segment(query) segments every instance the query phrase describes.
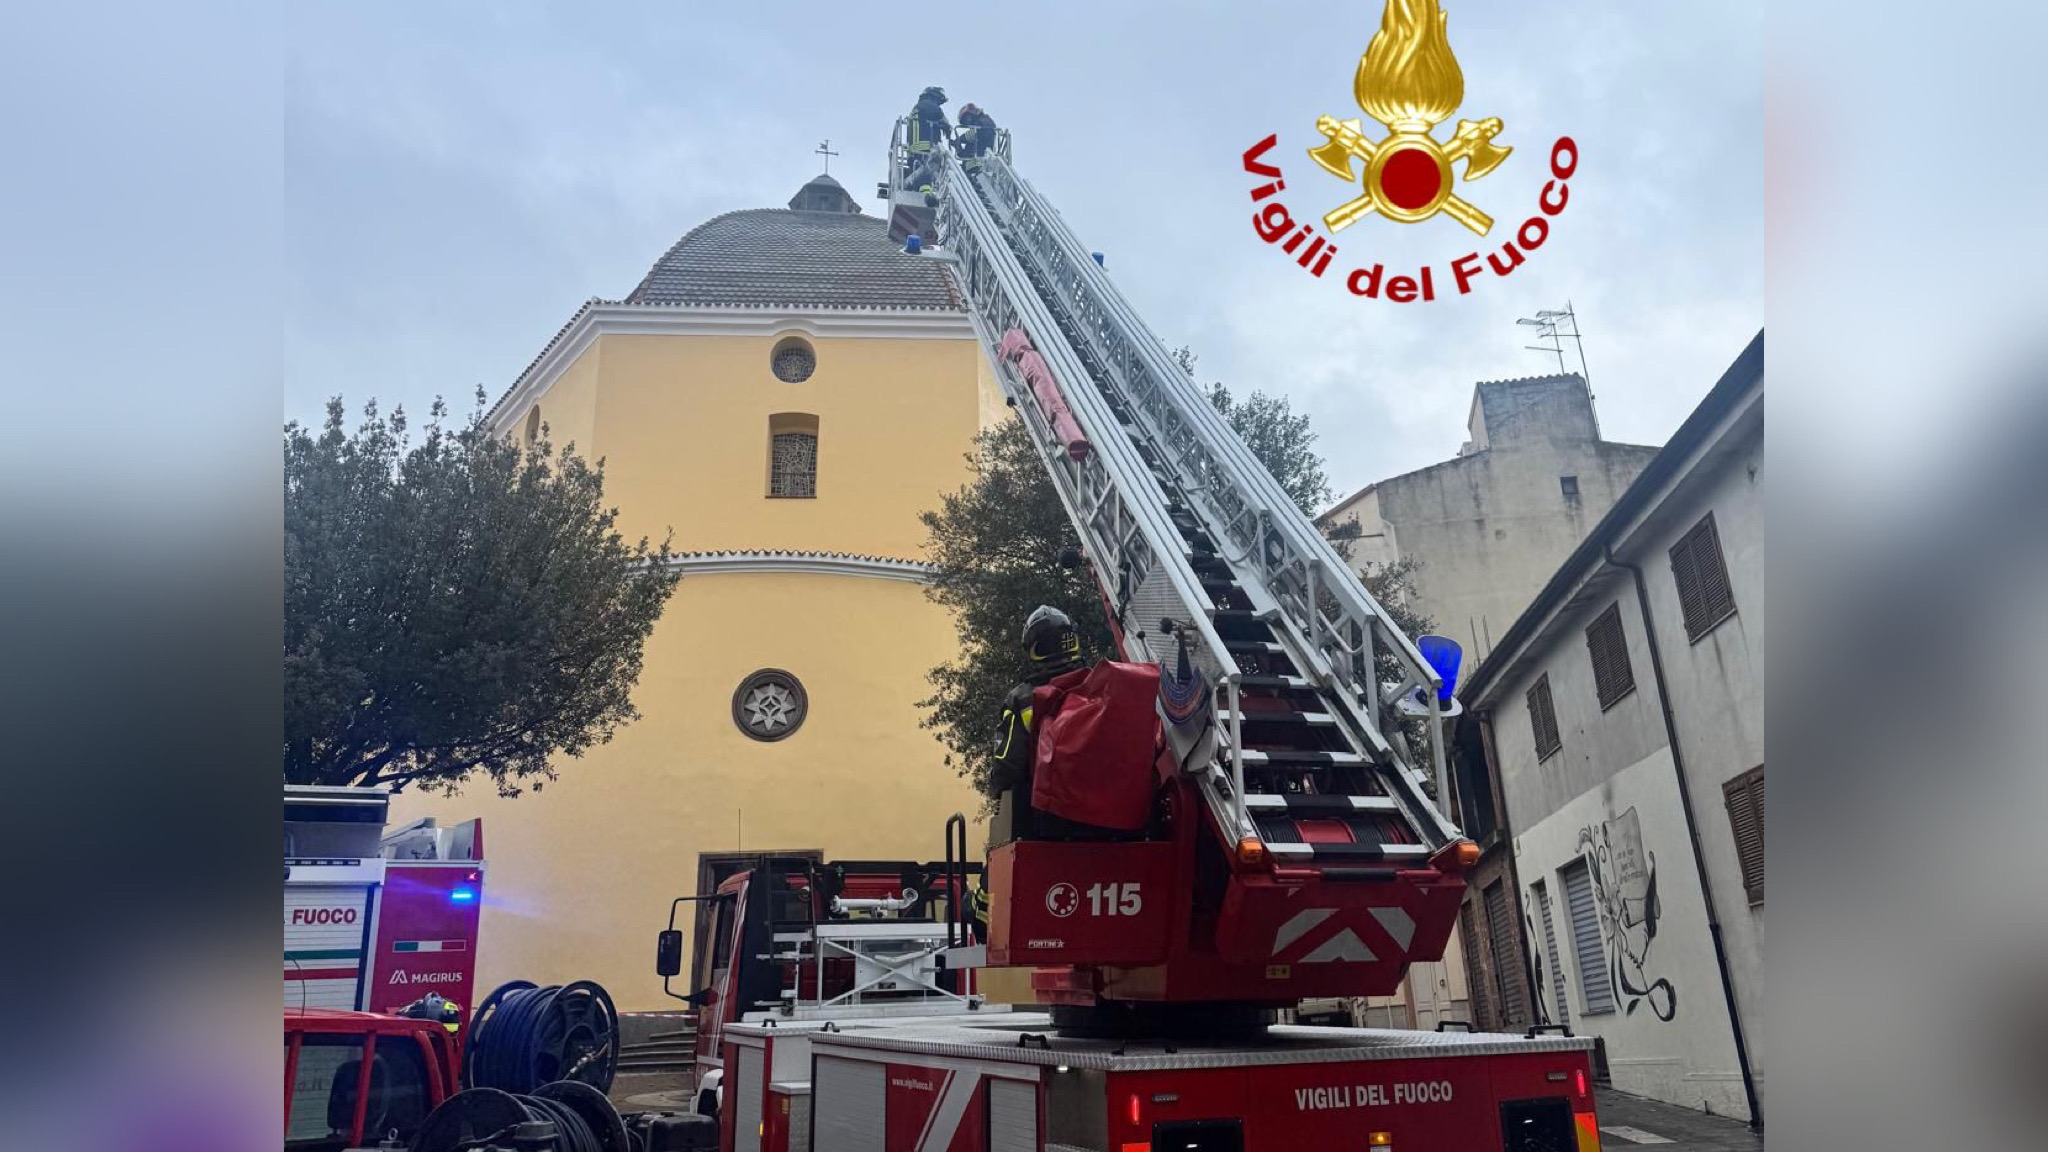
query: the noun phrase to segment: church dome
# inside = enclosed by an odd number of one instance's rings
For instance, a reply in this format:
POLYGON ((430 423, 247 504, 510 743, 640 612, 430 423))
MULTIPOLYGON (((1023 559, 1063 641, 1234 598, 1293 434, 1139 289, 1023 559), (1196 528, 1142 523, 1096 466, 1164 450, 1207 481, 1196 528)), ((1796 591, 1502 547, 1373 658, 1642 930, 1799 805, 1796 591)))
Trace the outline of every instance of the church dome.
POLYGON ((790 209, 753 209, 725 213, 695 228, 668 250, 627 298, 627 303, 647 304, 959 311, 961 304, 941 264, 905 254, 889 237, 887 222, 861 214, 851 196, 832 177, 822 175, 804 185, 790 201, 790 209))

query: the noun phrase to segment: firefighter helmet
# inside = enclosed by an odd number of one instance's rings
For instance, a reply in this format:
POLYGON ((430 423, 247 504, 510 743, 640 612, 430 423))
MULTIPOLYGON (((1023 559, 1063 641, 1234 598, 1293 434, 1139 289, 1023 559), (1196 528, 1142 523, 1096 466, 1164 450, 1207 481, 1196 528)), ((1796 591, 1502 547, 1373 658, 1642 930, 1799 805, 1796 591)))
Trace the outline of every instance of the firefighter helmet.
POLYGON ((974 103, 969 103, 962 106, 959 113, 961 118, 965 118, 972 115, 979 115, 980 109, 974 103))
POLYGON ((1066 613, 1051 605, 1041 605, 1027 618, 1022 635, 1022 642, 1034 664, 1057 666, 1079 663, 1080 658, 1080 640, 1073 621, 1066 613))
POLYGON ((920 98, 929 97, 942 104, 947 102, 947 97, 943 89, 937 86, 929 86, 921 93, 920 98))

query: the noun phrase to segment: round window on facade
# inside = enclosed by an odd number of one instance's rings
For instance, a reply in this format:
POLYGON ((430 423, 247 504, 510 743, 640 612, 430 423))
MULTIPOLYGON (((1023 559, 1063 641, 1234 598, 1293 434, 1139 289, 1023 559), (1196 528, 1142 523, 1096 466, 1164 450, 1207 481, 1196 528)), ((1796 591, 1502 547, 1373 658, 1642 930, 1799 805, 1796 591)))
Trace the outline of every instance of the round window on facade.
POLYGON ((732 710, 735 723, 747 735, 760 741, 776 741, 789 736, 801 726, 807 714, 807 694, 798 680, 786 671, 775 669, 762 669, 743 680, 733 696, 732 710))
POLYGON ((771 355, 771 364, 775 377, 790 384, 804 382, 812 376, 816 367, 815 352, 809 343, 801 338, 792 337, 779 342, 774 348, 771 355))

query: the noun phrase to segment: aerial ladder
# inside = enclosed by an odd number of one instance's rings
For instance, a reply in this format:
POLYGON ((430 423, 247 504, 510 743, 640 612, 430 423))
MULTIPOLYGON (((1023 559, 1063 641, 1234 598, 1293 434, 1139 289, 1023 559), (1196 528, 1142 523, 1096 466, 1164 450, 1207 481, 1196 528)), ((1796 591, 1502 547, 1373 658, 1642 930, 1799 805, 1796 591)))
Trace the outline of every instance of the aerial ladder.
POLYGON ((1412 961, 1441 958, 1475 849, 1436 807, 1427 781, 1444 777, 1443 721, 1459 709, 1443 677, 1456 671, 1456 645, 1426 637, 1427 659, 1229 425, 1046 199, 1011 167, 1008 133, 971 166, 943 147, 915 157, 905 147, 907 121, 899 121, 890 151, 890 222, 909 257, 945 261, 998 377, 1072 520, 1105 602, 1121 661, 1160 666, 1162 757, 1172 757, 1164 840, 1114 843, 1017 841, 992 847, 988 870, 992 914, 986 963, 1036 966, 1038 992, 1073 1029, 1169 1030, 1195 1017, 1212 1030, 1234 1005, 1250 1026, 1303 997, 1391 993, 1412 961), (1084 911, 1140 905, 1094 934, 1073 908, 1085 886, 1084 911), (1152 885, 1149 903, 1125 898, 1122 874, 1152 885), (1170 707, 1174 695, 1195 697, 1193 708, 1170 707))

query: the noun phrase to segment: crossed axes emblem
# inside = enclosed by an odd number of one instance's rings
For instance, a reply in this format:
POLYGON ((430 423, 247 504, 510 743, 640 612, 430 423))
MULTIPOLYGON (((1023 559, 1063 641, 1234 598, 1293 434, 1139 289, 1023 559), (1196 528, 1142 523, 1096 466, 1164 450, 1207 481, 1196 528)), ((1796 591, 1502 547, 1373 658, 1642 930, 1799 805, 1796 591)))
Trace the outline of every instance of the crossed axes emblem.
POLYGON ((1441 145, 1426 131, 1397 131, 1378 143, 1363 137, 1360 119, 1339 120, 1324 114, 1315 126, 1330 142, 1308 151, 1319 166, 1348 182, 1362 178, 1351 163, 1354 157, 1364 163, 1364 194, 1327 213, 1322 219, 1334 234, 1376 211, 1398 221, 1415 222, 1442 210, 1479 235, 1487 234, 1493 222, 1489 215, 1452 192, 1454 163, 1466 160, 1465 181, 1475 180, 1494 170, 1514 149, 1491 143, 1504 126, 1497 116, 1478 121, 1460 120, 1450 144, 1441 145), (1398 165, 1400 190, 1391 198, 1385 181, 1388 168, 1398 165), (1419 194, 1429 180, 1424 164, 1435 170, 1434 192, 1425 198, 1419 194))

